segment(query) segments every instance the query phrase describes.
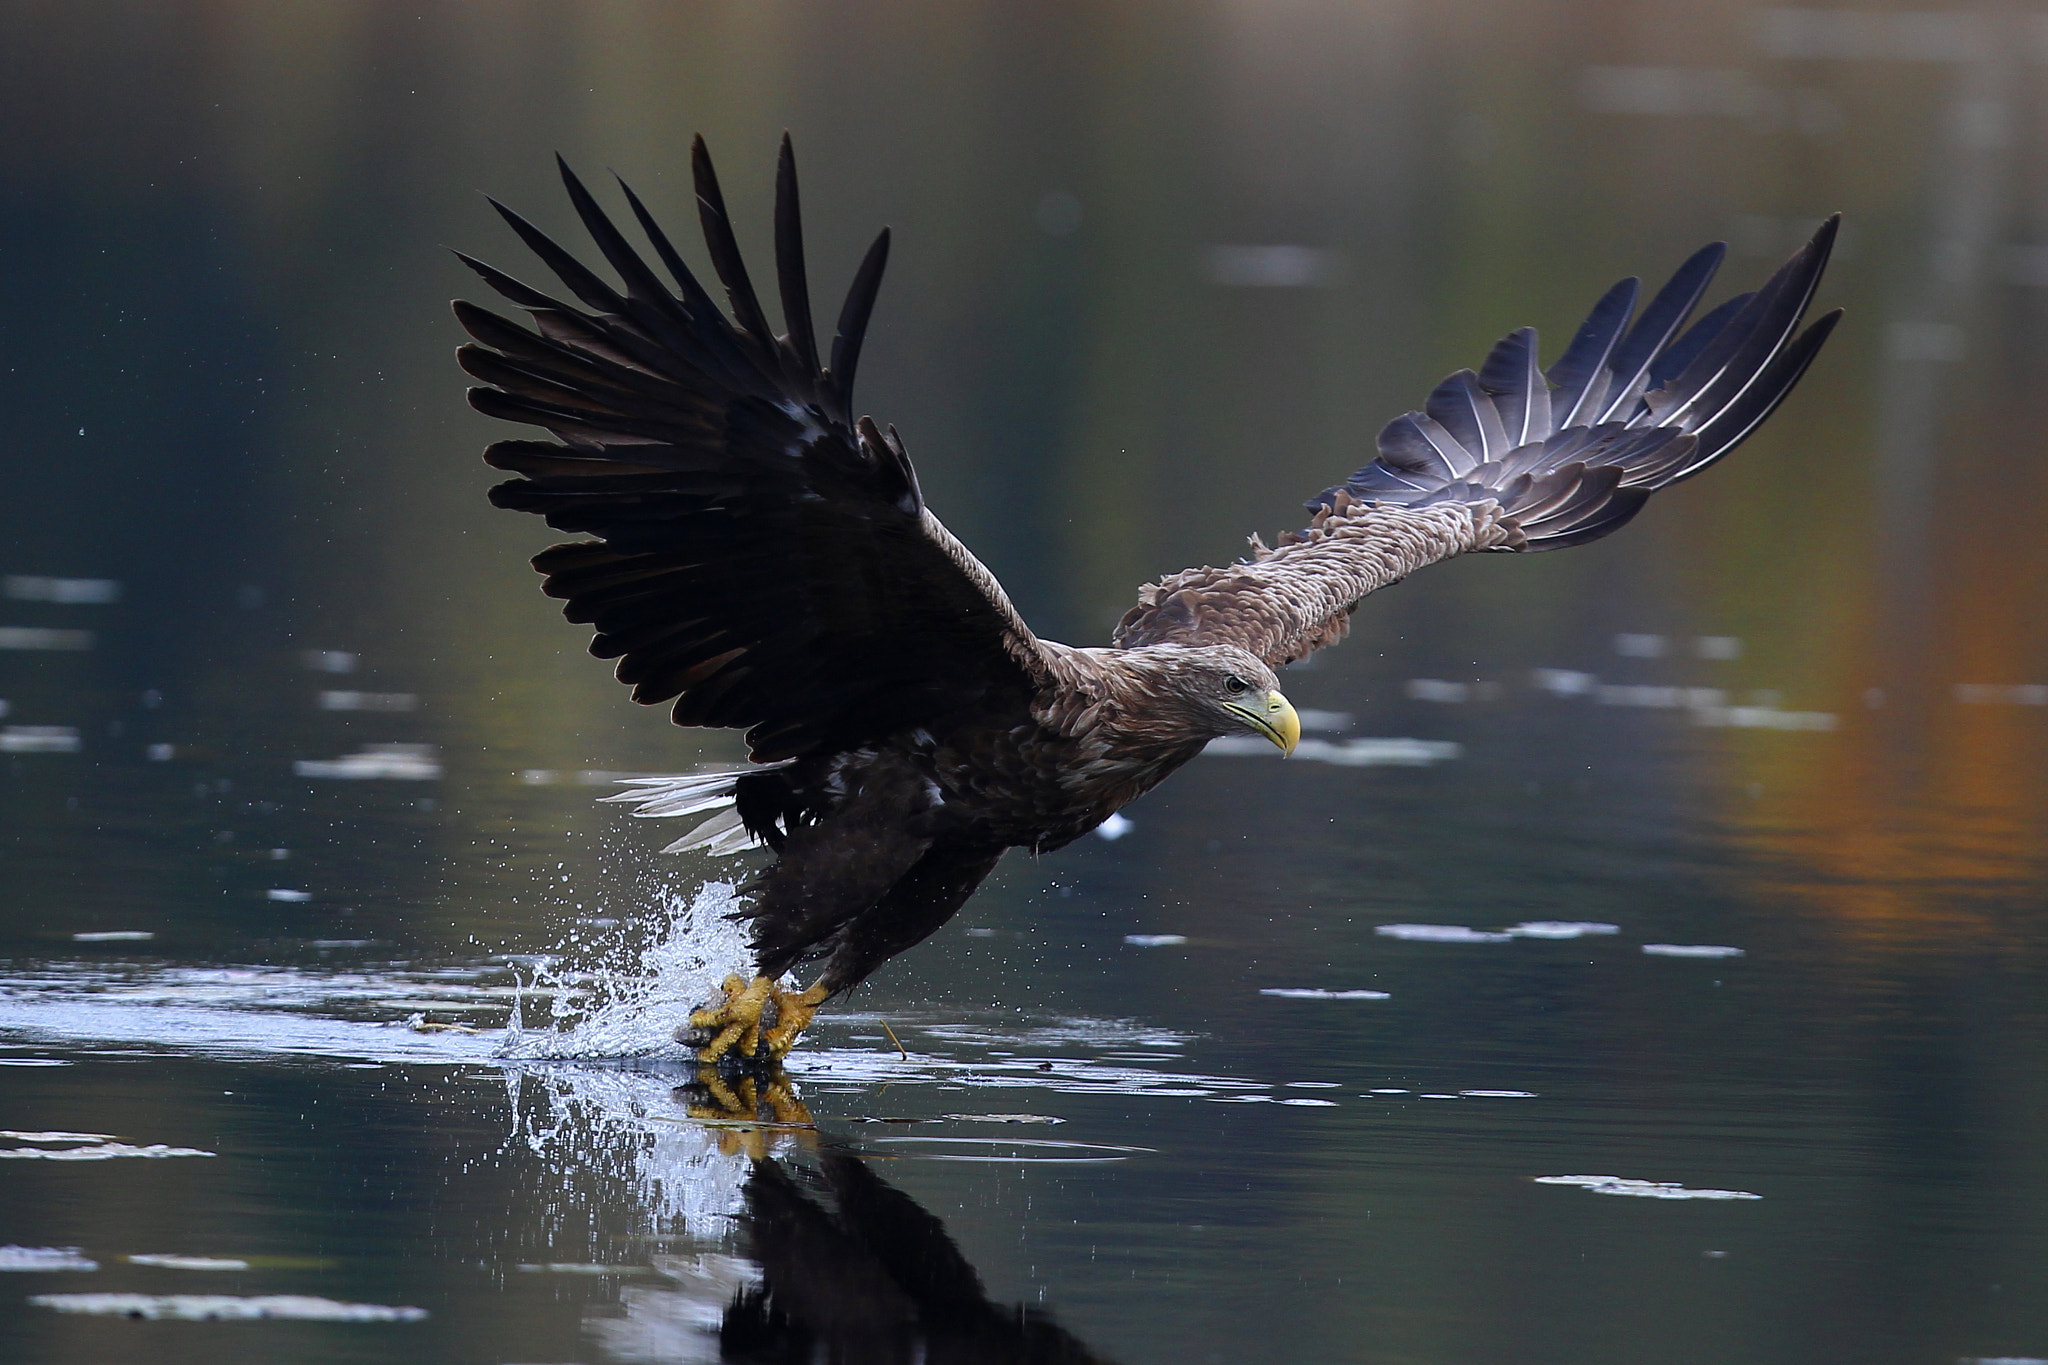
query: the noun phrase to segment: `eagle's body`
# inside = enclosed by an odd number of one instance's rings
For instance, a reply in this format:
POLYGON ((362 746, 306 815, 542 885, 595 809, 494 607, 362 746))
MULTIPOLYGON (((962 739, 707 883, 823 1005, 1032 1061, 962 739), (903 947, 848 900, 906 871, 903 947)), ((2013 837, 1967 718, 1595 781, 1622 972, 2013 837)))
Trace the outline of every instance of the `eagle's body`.
MULTIPOLYGON (((1180 672, 1215 665, 1271 681, 1263 665, 1240 652, 1166 645, 1145 650, 1082 649, 1041 641, 1050 682, 1028 698, 1001 698, 870 744, 714 782, 731 785, 733 830, 758 836, 781 856, 752 889, 760 973, 777 977, 806 957, 823 957, 820 979, 833 992, 850 985, 948 920, 1012 846, 1048 853, 1084 835, 1195 756, 1226 727, 1199 714, 1174 713, 1172 682, 1180 672), (838 908, 853 900, 873 903, 873 912, 835 924, 838 908)), ((708 800, 704 778, 681 779, 692 805, 708 800)), ((626 797, 658 810, 659 799, 641 792, 626 797)), ((678 781, 656 779, 648 787, 673 790, 678 781)))
POLYGON ((733 314, 716 306, 636 197, 626 197, 676 287, 663 284, 564 166, 571 201, 625 287, 616 290, 515 214, 499 210, 583 306, 568 305, 464 256, 494 289, 532 314, 536 331, 463 303, 457 315, 479 343, 460 352, 481 412, 546 427, 560 442, 500 441, 485 459, 524 476, 493 489, 492 500, 594 538, 547 549, 534 563, 641 702, 671 702, 678 725, 746 727, 752 769, 641 781, 623 796, 650 817, 714 813, 671 850, 771 847, 779 857, 748 884, 757 980, 729 980, 725 1004, 694 1017, 716 1037, 705 1054, 786 1050, 815 1007, 944 924, 1013 846, 1048 852, 1082 836, 1228 732, 1259 733, 1289 751, 1300 727, 1272 672, 1342 638, 1360 599, 1428 564, 1471 551, 1525 552, 1585 543, 1622 526, 1654 491, 1705 468, 1755 430, 1797 382, 1839 314, 1798 330, 1833 241, 1833 219, 1756 294, 1735 297, 1684 327, 1721 259, 1718 245, 1695 254, 1637 317, 1634 279, 1610 289, 1548 372, 1537 369, 1534 329, 1509 334, 1477 373, 1462 370, 1379 436, 1379 458, 1309 502, 1310 525, 1234 566, 1186 570, 1143 588, 1108 648, 1076 648, 1036 637, 993 577, 926 507, 902 442, 851 408, 852 377, 888 250, 885 231, 856 274, 828 357, 813 337, 792 158, 785 138, 775 212, 777 282, 787 329, 777 335, 753 292, 702 142, 693 150, 698 202, 709 255, 733 314), (798 995, 771 983, 806 961, 818 963, 818 984, 798 995))

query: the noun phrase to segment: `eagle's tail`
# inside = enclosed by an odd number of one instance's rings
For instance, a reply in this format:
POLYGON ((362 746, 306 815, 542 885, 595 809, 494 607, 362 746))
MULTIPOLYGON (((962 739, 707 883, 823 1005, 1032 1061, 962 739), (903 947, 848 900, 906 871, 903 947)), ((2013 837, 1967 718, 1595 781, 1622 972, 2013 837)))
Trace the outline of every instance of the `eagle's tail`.
POLYGON ((661 850, 670 853, 702 851, 713 856, 726 856, 762 846, 762 841, 745 828, 735 804, 737 785, 741 779, 777 767, 788 766, 784 763, 756 765, 743 769, 622 780, 629 790, 601 798, 604 802, 636 802, 636 818, 668 818, 716 812, 683 837, 661 850))

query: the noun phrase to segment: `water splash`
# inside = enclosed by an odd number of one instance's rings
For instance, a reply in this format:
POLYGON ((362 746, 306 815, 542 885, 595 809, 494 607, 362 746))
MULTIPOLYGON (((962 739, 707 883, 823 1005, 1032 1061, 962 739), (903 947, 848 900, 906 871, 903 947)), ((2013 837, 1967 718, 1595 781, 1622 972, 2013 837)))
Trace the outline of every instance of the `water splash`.
POLYGON ((552 1060, 634 1058, 684 1059, 687 1051, 672 1038, 675 1025, 692 1010, 717 996, 719 982, 729 973, 747 971, 750 956, 744 930, 730 917, 741 903, 732 883, 710 881, 689 900, 670 890, 657 914, 624 927, 595 946, 597 961, 587 964, 570 961, 567 946, 559 953, 528 961, 533 980, 524 982, 497 1052, 507 1059, 552 1060), (550 998, 548 1022, 528 1024, 526 991, 550 998))
MULTIPOLYGON (((552 1193, 541 1203, 566 1227, 585 1223, 582 1217, 562 1217, 567 1210, 630 1208, 638 1212, 632 1232, 718 1241, 728 1237, 731 1221, 744 1205, 743 1190, 752 1162, 743 1147, 732 1144, 729 1133, 691 1121, 675 1088, 682 1075, 672 1071, 538 1062, 509 1067, 506 1076, 512 1121, 505 1148, 525 1150, 540 1160, 552 1193)), ((618 1264, 633 1258, 625 1247, 599 1246, 597 1260, 618 1264)), ((796 1139, 786 1132, 770 1138, 767 1151, 785 1151, 796 1139)))

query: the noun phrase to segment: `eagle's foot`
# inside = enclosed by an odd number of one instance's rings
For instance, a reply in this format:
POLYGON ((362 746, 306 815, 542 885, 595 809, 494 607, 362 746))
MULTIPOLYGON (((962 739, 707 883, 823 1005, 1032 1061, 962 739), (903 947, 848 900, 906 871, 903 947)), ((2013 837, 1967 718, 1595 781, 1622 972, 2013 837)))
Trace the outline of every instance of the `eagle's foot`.
POLYGON ((676 1031, 677 1041, 698 1047, 697 1060, 714 1066, 734 1053, 748 1064, 772 1066, 791 1049, 829 993, 821 982, 803 991, 786 991, 768 977, 757 976, 750 982, 735 974, 722 982, 723 1001, 693 1012, 687 1023, 676 1031))

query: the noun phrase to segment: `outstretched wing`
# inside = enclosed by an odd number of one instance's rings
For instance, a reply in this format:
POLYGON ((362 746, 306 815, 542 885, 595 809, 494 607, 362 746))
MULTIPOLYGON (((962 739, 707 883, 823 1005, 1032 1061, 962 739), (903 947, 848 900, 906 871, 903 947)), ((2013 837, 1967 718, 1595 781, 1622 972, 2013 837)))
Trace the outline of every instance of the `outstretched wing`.
POLYGON ((793 156, 787 136, 781 145, 775 219, 777 283, 787 331, 775 335, 748 279, 703 140, 692 146, 696 193, 708 253, 733 310, 730 320, 712 301, 630 188, 620 187, 679 292, 664 285, 564 164, 560 172, 579 217, 624 286, 616 289, 515 213, 492 204, 582 306, 565 303, 461 255, 494 290, 532 315, 536 331, 461 301, 455 313, 477 344, 460 348, 459 363, 487 386, 469 391, 479 412, 546 428, 559 441, 501 441, 485 451, 486 462, 524 476, 491 489, 495 505, 542 514, 552 527, 597 538, 553 547, 532 561, 570 620, 596 626, 591 653, 618 660, 617 675, 643 704, 671 701, 676 724, 745 728, 754 758, 766 761, 837 749, 939 718, 1003 692, 1028 697, 1044 679, 1043 651, 994 578, 927 510, 902 442, 852 414, 850 386, 888 251, 885 229, 855 274, 826 364, 813 337, 793 156))
POLYGON ((1632 323, 1640 282, 1625 279, 1602 296, 1561 358, 1546 373, 1538 368, 1536 331, 1525 327, 1498 342, 1479 371, 1462 370, 1440 383, 1422 410, 1396 419, 1379 434, 1378 459, 1308 502, 1312 524, 1269 550, 1255 540, 1252 562, 1189 570, 1146 586, 1117 628, 1116 643, 1127 648, 1159 643, 1240 645, 1278 667, 1344 637, 1350 612, 1364 595, 1432 562, 1474 550, 1537 551, 1586 543, 1619 529, 1656 491, 1702 471, 1749 436, 1792 390, 1840 317, 1838 309, 1799 331, 1835 240, 1839 217, 1832 217, 1760 290, 1730 299, 1684 328, 1726 253, 1718 242, 1692 255, 1632 323))

